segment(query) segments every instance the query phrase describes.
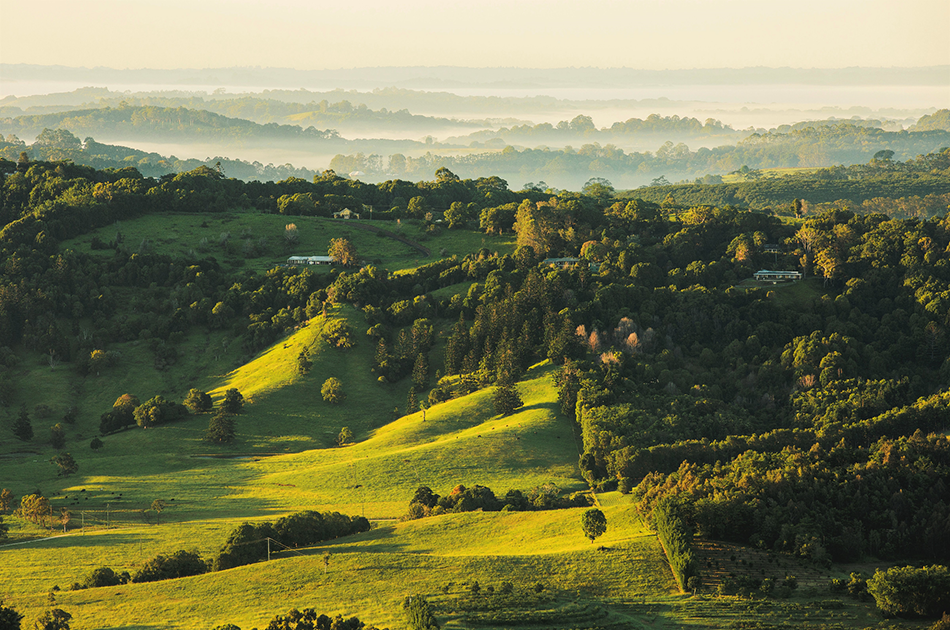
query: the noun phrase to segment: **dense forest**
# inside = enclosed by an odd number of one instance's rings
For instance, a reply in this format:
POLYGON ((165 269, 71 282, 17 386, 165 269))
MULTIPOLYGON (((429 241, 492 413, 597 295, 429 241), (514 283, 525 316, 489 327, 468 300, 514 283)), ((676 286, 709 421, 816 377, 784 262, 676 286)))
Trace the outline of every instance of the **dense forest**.
MULTIPOLYGON (((853 199, 846 208, 793 204, 789 217, 705 200, 685 203, 686 189, 661 189, 663 202, 619 197, 608 183, 594 181, 581 194, 510 189, 501 177, 464 179, 441 167, 432 181, 391 180, 375 186, 324 172, 309 181, 243 182, 206 167, 152 179, 132 167, 100 170, 67 162, 32 161, 28 155, 0 163, 0 383, 0 404, 9 404, 19 386, 14 368, 24 355, 45 355, 87 374, 112 343, 144 339, 158 359, 172 357, 182 333, 196 327, 233 330, 250 357, 332 302, 360 308, 377 351, 369 370, 392 381, 412 377, 420 400, 437 402, 493 384, 508 386, 539 360, 562 365, 559 388, 563 411, 575 418, 584 448, 579 467, 591 487, 631 493, 644 516, 672 496, 680 518, 702 535, 790 553, 822 563, 873 558, 948 562, 950 555, 950 444, 944 434, 950 427, 950 217, 945 206, 921 216, 888 216, 893 199, 948 194, 949 151, 901 161, 882 153, 867 167, 821 172, 826 199, 853 199), (246 211, 321 216, 358 204, 376 205, 378 219, 411 219, 441 229, 515 233, 519 248, 510 256, 483 249, 464 257, 443 258, 395 276, 372 265, 320 274, 302 268, 276 267, 265 274, 226 271, 213 257, 172 258, 121 242, 98 243, 94 255, 65 250, 58 243, 88 230, 145 213, 246 211), (793 286, 755 286, 750 277, 763 267, 800 270, 807 279, 793 286), (437 380, 427 376, 435 338, 445 341, 437 380), (574 256, 574 264, 549 266, 546 257, 574 256)), ((802 130, 838 138, 836 127, 802 130)), ((716 200, 718 187, 694 189, 716 200)))

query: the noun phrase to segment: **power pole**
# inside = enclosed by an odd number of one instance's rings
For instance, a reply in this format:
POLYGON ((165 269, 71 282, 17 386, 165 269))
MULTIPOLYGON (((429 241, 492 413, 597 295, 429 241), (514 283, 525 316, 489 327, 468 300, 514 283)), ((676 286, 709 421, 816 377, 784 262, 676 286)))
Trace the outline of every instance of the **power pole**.
POLYGON ((268 536, 267 541, 267 560, 270 561, 271 559, 271 540, 268 536))

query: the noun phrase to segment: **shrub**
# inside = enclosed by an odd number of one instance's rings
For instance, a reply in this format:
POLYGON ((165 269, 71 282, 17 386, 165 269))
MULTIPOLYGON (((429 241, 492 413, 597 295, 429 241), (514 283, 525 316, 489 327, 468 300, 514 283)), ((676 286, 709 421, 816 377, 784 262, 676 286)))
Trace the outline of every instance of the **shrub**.
POLYGON ((872 578, 867 581, 867 590, 874 598, 879 609, 887 616, 902 616, 937 617, 950 609, 950 572, 946 566, 934 565, 927 567, 917 568, 909 566, 892 568, 885 571, 877 570, 872 578))
POLYGON ((213 402, 211 396, 207 393, 194 388, 189 390, 188 394, 182 403, 193 413, 205 412, 211 410, 213 406, 213 402))
POLYGON ((158 581, 203 574, 207 572, 209 568, 207 563, 196 553, 180 550, 168 556, 161 554, 147 561, 139 571, 132 577, 132 582, 137 583, 158 581))
POLYGON ((267 522, 258 524, 244 523, 231 532, 223 548, 214 561, 214 570, 221 570, 261 561, 267 557, 267 538, 271 538, 289 547, 301 547, 315 544, 328 540, 369 530, 370 522, 362 516, 349 516, 338 513, 307 511, 285 516, 273 524, 267 522))
POLYGON ((85 588, 91 588, 113 586, 121 584, 128 581, 128 574, 125 574, 125 579, 123 582, 123 575, 118 574, 112 569, 108 567, 99 567, 91 572, 82 585, 85 588))
POLYGON ((346 395, 343 389, 342 381, 334 377, 331 377, 325 380, 321 388, 321 394, 324 400, 325 401, 334 404, 339 404, 345 401, 346 395))
POLYGON ((322 335, 323 339, 332 346, 343 349, 349 349, 355 345, 355 339, 352 330, 345 319, 333 319, 325 324, 322 335))
POLYGON ((408 596, 403 603, 403 608, 406 620, 408 630, 439 630, 440 626, 432 613, 431 607, 426 599, 420 596, 408 596))

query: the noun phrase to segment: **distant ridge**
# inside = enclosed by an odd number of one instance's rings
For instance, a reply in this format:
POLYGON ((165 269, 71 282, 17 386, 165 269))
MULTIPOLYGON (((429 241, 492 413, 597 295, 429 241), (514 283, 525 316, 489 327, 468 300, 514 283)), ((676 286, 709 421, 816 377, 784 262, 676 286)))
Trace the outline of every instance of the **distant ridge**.
POLYGON ((344 88, 368 88, 384 86, 442 89, 466 87, 545 88, 574 88, 685 85, 778 85, 783 84, 816 85, 945 86, 950 75, 950 65, 904 68, 851 67, 830 69, 749 67, 745 68, 646 70, 627 68, 480 68, 445 66, 372 67, 322 70, 299 70, 287 68, 238 67, 193 69, 122 69, 102 67, 89 68, 24 64, 0 64, 0 73, 7 84, 22 81, 69 81, 89 84, 222 85, 267 88, 291 88, 325 86, 344 88))

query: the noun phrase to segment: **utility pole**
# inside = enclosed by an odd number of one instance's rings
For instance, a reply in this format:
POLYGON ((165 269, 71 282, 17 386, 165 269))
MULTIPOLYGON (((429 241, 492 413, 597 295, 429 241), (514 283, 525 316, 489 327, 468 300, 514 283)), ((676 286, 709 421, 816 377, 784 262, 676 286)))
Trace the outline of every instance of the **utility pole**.
POLYGON ((81 535, 84 535, 84 511, 81 512, 82 522, 81 535))
POLYGON ((270 561, 271 559, 271 540, 268 536, 267 541, 267 560, 270 561))

